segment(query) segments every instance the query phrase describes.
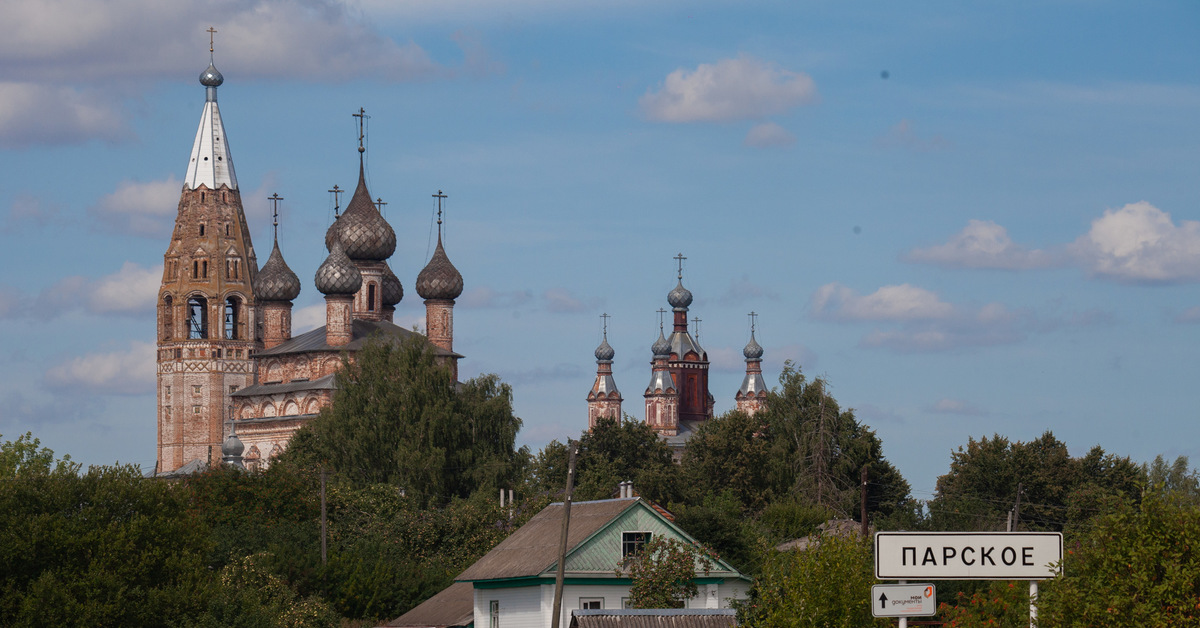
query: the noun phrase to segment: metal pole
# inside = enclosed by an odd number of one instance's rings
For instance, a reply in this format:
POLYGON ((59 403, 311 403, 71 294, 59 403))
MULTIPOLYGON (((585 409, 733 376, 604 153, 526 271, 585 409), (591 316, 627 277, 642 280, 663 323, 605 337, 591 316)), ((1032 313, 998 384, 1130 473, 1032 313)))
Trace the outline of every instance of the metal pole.
POLYGON ((1036 600, 1038 593, 1038 580, 1031 580, 1029 584, 1030 610, 1030 628, 1036 628, 1037 620, 1036 622, 1037 615, 1036 600))
POLYGON ((321 513, 320 527, 321 537, 321 560, 323 568, 327 563, 327 530, 326 487, 326 471, 322 468, 320 473, 321 487, 320 491, 321 513))
MULTIPOLYGON (((900 617, 898 624, 899 628, 907 628, 908 623, 907 622, 908 617, 900 617)), ((898 584, 905 584, 908 582, 905 580, 898 580, 898 584)))
POLYGON ((567 550, 570 513, 577 448, 575 443, 568 441, 568 445, 570 449, 568 471, 563 508, 563 522, 561 531, 559 552, 556 571, 555 586, 555 593, 551 628, 559 628, 560 624, 566 552, 567 550))

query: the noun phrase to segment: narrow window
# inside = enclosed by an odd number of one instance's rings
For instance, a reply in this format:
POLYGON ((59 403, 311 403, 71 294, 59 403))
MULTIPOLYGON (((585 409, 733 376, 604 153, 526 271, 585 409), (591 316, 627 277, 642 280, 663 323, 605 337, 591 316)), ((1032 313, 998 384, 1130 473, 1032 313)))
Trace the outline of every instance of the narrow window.
POLYGON ((225 313, 224 338, 232 340, 238 338, 238 332, 240 313, 239 303, 236 298, 230 297, 225 304, 225 313))
POLYGON ((597 609, 595 610, 603 609, 603 598, 580 598, 580 603, 579 608, 582 609, 597 609))
POLYGON ((165 395, 164 395, 166 399, 170 399, 171 393, 171 387, 172 386, 169 385, 165 386, 165 395))
POLYGON ((205 224, 201 223, 199 226, 199 235, 204 237, 205 233, 205 224))
POLYGON ((489 603, 489 613, 490 619, 489 624, 489 628, 500 628, 500 604, 498 600, 491 600, 489 603))
POLYGON ((232 262, 233 278, 236 279, 240 279, 239 260, 234 259, 232 262))
POLYGON ((205 193, 203 192, 201 192, 200 197, 201 202, 203 203, 205 200, 205 193))
POLYGON ((188 316, 189 322, 188 339, 200 339, 207 338, 208 325, 207 316, 207 300, 202 297, 193 297, 188 300, 188 316))
POLYGON ((193 414, 201 414, 201 406, 199 405, 195 405, 191 408, 193 409, 193 414))
POLYGON ((192 273, 193 278, 199 278, 199 262, 197 261, 193 261, 193 275, 192 273))
POLYGON ((376 309, 375 303, 376 295, 376 286, 373 282, 368 284, 368 298, 367 311, 375 311, 376 309))
POLYGON ((230 236, 230 224, 226 222, 225 229, 225 234, 226 236, 230 236))
POLYGON ((632 556, 641 552, 651 539, 652 532, 622 532, 622 554, 623 558, 632 556))
POLYGON ((173 299, 171 295, 165 295, 163 302, 163 311, 161 316, 163 323, 163 339, 171 339, 173 335, 173 324, 174 312, 172 307, 173 303, 173 299))
POLYGON ((208 274, 207 270, 208 270, 207 260, 203 260, 201 263, 202 274, 202 278, 207 278, 208 274))
POLYGON ((193 385, 193 394, 196 395, 200 395, 202 392, 202 386, 200 385, 193 385))

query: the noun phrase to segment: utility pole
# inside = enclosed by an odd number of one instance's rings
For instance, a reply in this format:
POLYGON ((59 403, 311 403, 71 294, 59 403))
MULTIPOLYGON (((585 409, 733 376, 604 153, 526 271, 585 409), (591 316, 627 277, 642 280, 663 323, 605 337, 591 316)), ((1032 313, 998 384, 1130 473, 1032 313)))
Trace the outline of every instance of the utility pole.
POLYGON ((567 549, 570 513, 576 458, 578 447, 577 442, 568 441, 568 447, 570 448, 568 470, 563 508, 563 521, 561 533, 555 584, 555 593, 551 628, 559 628, 560 624, 565 564, 565 558, 567 549))
POLYGON ((861 471, 861 494, 860 498, 861 506, 861 536, 865 539, 868 534, 867 499, 868 464, 864 464, 861 471))
POLYGON ((327 474, 322 466, 320 474, 320 479, 321 483, 320 488, 321 516, 320 524, 321 540, 321 558, 322 566, 325 567, 327 563, 327 539, 326 478, 327 474))
POLYGON ((1014 514, 1014 522, 1013 527, 1014 531, 1019 531, 1020 504, 1021 500, 1021 495, 1023 491, 1023 484, 1018 482, 1018 486, 1016 500, 1014 514))

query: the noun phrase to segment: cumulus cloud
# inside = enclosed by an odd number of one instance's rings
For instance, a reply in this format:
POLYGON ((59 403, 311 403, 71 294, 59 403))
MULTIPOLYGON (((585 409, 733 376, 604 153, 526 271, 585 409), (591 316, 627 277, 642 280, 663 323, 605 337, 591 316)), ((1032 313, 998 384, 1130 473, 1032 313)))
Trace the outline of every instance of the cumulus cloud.
POLYGON ((182 182, 172 174, 167 180, 146 182, 122 181, 113 192, 102 197, 89 211, 110 230, 152 237, 164 237, 170 233, 176 213, 182 182))
POLYGON ((1069 246, 1069 250, 1083 268, 1093 276, 1125 283, 1165 284, 1200 281, 1200 222, 1185 220, 1176 225, 1169 214, 1145 201, 1141 201, 1105 211, 1103 215, 1092 222, 1091 229, 1069 246))
POLYGON ((77 391, 81 389, 95 393, 128 395, 152 393, 155 389, 156 367, 156 349, 154 343, 133 341, 127 349, 104 353, 92 353, 68 359, 49 369, 45 375, 45 384, 52 389, 77 391))
POLYGON ((950 268, 979 268, 1017 270, 1049 267, 1057 263, 1053 255, 1045 251, 1028 249, 1013 242, 1004 227, 993 222, 971 219, 963 230, 953 236, 944 244, 911 250, 903 259, 912 262, 933 264, 950 268))
POLYGON ((859 295, 849 288, 836 282, 819 287, 812 299, 812 311, 820 318, 852 321, 898 321, 928 319, 944 319, 954 314, 954 306, 944 302, 933 292, 910 284, 883 286, 870 295, 859 295))
POLYGON ((79 143, 94 139, 115 142, 131 137, 132 133, 119 111, 117 103, 97 90, 80 90, 70 87, 18 82, 0 82, 0 148, 22 148, 34 145, 58 145, 79 143))
POLYGON ((947 398, 943 398, 927 408, 928 412, 940 414, 949 414, 965 416, 987 416, 988 412, 962 400, 947 398))
POLYGON ((292 323, 293 335, 297 335, 324 326, 326 323, 327 312, 325 303, 321 303, 299 308, 293 310, 292 323))
POLYGON ((759 148, 784 147, 795 145, 796 140, 795 136, 778 124, 771 122, 765 122, 754 126, 749 130, 743 141, 744 146, 759 148))
POLYGON ((0 319, 27 318, 46 319, 77 311, 82 311, 93 314, 138 316, 153 313, 162 276, 163 266, 144 267, 132 262, 125 262, 117 272, 94 279, 81 276, 72 276, 61 279, 32 297, 17 290, 0 288, 0 319))
POLYGON ((704 122, 755 119, 781 113, 793 107, 815 101, 817 93, 813 79, 806 74, 783 69, 743 53, 736 58, 719 60, 716 64, 700 64, 694 70, 678 69, 668 75, 657 91, 649 90, 638 100, 643 116, 650 120, 662 122, 704 122))
POLYGON ((951 144, 939 135, 935 135, 928 137, 922 137, 917 134, 914 121, 903 119, 891 128, 887 133, 876 140, 876 145, 882 148, 896 148, 924 152, 948 149, 951 144))

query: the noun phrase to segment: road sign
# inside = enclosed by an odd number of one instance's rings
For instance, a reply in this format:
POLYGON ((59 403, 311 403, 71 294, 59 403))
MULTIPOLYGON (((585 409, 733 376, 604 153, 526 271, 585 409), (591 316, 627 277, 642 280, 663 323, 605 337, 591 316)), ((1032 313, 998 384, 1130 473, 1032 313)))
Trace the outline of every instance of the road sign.
POLYGON ((871 595, 873 617, 897 617, 932 616, 936 614, 937 607, 935 586, 931 584, 898 584, 894 585, 873 585, 871 595))
POLYGON ((914 532, 880 532, 875 534, 875 576, 883 580, 917 580, 936 579, 971 580, 1037 580, 1053 578, 1059 574, 1053 566, 1062 560, 1062 534, 1054 532, 983 533, 953 532, 918 533, 914 532))

